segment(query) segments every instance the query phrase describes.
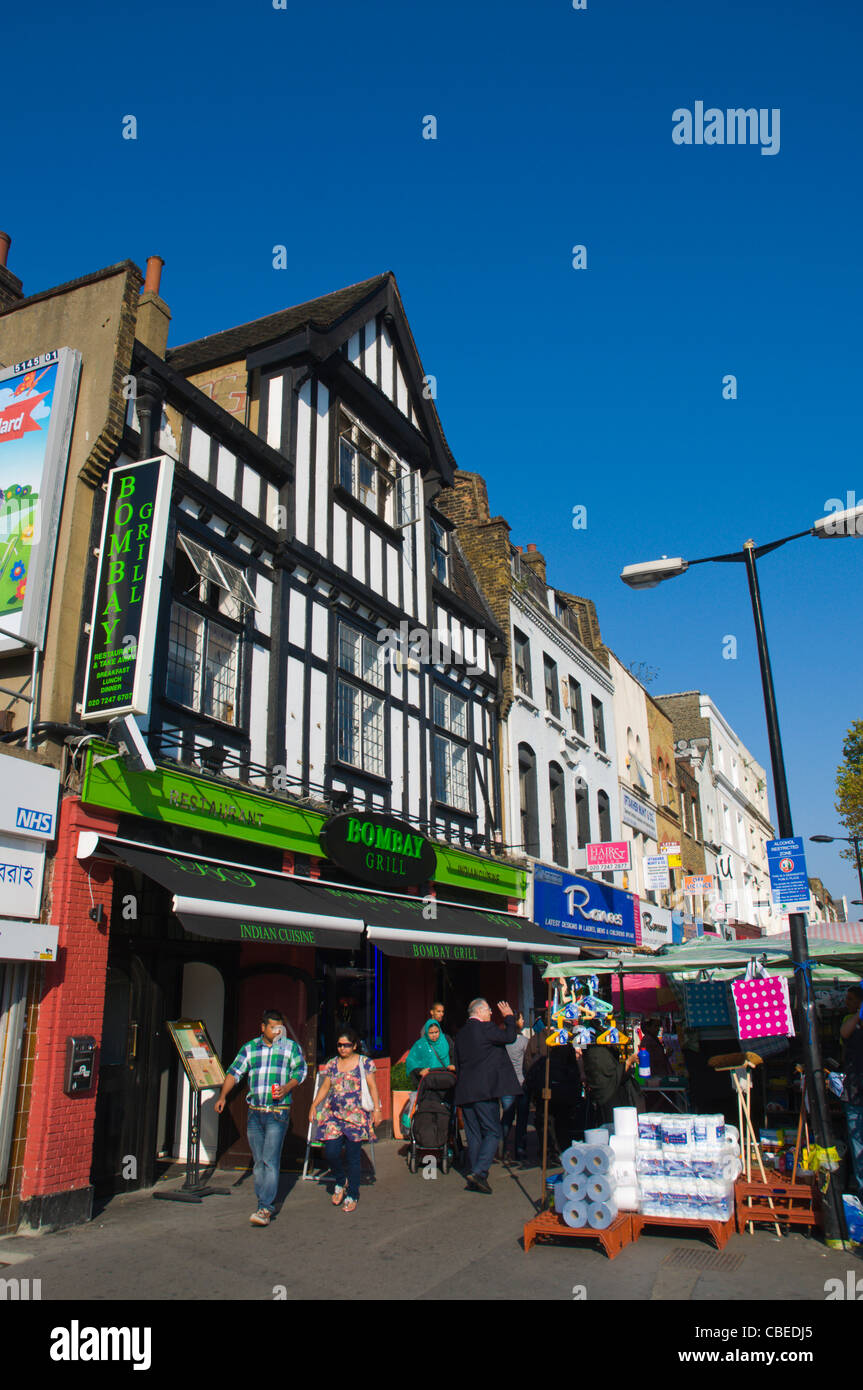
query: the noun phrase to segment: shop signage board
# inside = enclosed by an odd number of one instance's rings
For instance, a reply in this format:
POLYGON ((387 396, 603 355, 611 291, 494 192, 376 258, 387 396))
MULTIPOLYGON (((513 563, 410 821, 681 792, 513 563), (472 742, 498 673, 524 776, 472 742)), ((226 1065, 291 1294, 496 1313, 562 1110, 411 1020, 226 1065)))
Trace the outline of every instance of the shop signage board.
POLYGON ((667 859, 669 868, 678 868, 682 867, 681 853, 681 847, 680 842, 670 841, 661 841, 658 847, 659 853, 665 855, 667 859))
MULTIPOLYGON (((0 627, 43 649, 59 523, 80 374, 81 354, 63 347, 37 356, 0 371, 0 627)), ((19 644, 7 637, 0 637, 0 651, 21 650, 19 644)))
POLYGON ((174 461, 164 456, 110 470, 87 660, 82 720, 105 720, 125 714, 146 715, 149 710, 155 641, 174 468, 174 461))
POLYGON ((623 823, 631 826, 655 840, 657 836, 657 824, 655 811, 625 789, 621 789, 621 815, 623 823))
POLYGON ((719 900, 712 903, 711 910, 714 921, 724 920, 726 916, 726 902, 719 900))
POLYGON ((640 934, 639 945, 655 950, 674 943, 674 936, 671 910, 656 906, 651 903, 642 901, 639 906, 640 924, 640 934))
POLYGON ((810 905, 810 892, 802 836, 766 841, 766 849, 773 905, 787 912, 808 912, 810 905))
POLYGON ((597 881, 538 864, 534 871, 534 920, 546 930, 556 934, 619 944, 637 945, 640 926, 639 901, 636 895, 597 881))
POLYGON ((588 843, 586 847, 587 854, 586 861, 586 867, 590 870, 595 869, 628 870, 632 868, 631 857, 631 841, 626 840, 616 842, 588 843))
POLYGON ((33 961, 55 961, 57 957, 59 926, 30 921, 16 921, 0 918, 0 960, 33 961))
POLYGON ((45 856, 44 842, 27 840, 19 836, 0 835, 0 916, 38 918, 41 912, 42 890, 45 856))
MULTIPOLYGON (((155 773, 133 771, 122 758, 111 757, 109 761, 95 762, 100 753, 116 754, 116 747, 93 745, 86 750, 81 794, 83 803, 127 815, 134 815, 317 857, 321 855, 320 834, 327 818, 320 813, 256 793, 224 781, 217 782, 159 766, 155 773)), ((511 898, 525 898, 526 872, 441 845, 433 845, 437 860, 435 881, 494 893, 511 898)))
POLYGON ((0 752, 0 833, 21 836, 38 840, 52 840, 56 834, 60 778, 58 770, 15 757, 9 753, 0 752))
POLYGON ((409 823, 378 813, 356 811, 337 816, 326 822, 321 831, 320 842, 324 856, 362 881, 383 889, 398 891, 421 885, 435 878, 436 858, 434 846, 409 823))
POLYGON ((644 883, 645 891, 664 891, 670 889, 670 878, 668 862, 664 854, 652 856, 644 856, 642 862, 644 874, 644 883))
POLYGON ((683 877, 682 890, 685 894, 694 895, 712 895, 715 890, 715 881, 713 875, 692 875, 683 877))

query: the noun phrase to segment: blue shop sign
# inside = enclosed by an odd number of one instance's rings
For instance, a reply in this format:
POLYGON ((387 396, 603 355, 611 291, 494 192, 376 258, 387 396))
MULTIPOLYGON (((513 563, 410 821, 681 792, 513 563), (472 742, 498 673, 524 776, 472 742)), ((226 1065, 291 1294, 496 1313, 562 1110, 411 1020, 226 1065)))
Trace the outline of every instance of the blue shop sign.
POLYGON ((562 935, 631 946, 639 945, 640 931, 639 901, 636 895, 592 879, 567 873, 554 868, 537 865, 534 871, 534 920, 548 931, 562 935))

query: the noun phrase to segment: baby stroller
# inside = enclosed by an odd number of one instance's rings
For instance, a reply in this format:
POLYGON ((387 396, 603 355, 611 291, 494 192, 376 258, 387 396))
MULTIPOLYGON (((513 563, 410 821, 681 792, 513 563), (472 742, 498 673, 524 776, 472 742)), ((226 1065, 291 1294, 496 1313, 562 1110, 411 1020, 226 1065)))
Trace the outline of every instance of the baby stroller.
POLYGON ((446 1175, 450 1166, 450 1149, 455 1147, 453 1096, 456 1079, 454 1072, 443 1069, 432 1069, 420 1082, 411 1116, 408 1137, 410 1146, 408 1158, 409 1171, 414 1173, 418 1171, 420 1151, 439 1154, 440 1170, 446 1175))

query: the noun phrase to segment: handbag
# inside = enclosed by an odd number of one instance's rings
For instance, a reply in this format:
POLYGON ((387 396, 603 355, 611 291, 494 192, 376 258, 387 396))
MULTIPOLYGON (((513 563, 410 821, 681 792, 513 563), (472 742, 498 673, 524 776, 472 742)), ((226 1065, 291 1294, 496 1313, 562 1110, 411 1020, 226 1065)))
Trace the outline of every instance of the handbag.
POLYGON ((364 1111, 369 1112, 373 1112, 375 1107, 371 1095, 366 1075, 365 1059, 361 1058, 360 1063, 361 1087, 361 1105, 364 1111))
POLYGON ((720 1028, 730 1024, 731 1020, 727 984, 721 981, 703 980, 687 982, 685 986, 685 1004, 686 1016, 691 1027, 695 1029, 720 1028))
POLYGON ((753 961, 748 964, 744 979, 731 983, 738 1020, 738 1035, 741 1040, 746 1039, 795 1036, 795 1028, 791 1011, 787 979, 777 976, 767 976, 761 963, 753 961))

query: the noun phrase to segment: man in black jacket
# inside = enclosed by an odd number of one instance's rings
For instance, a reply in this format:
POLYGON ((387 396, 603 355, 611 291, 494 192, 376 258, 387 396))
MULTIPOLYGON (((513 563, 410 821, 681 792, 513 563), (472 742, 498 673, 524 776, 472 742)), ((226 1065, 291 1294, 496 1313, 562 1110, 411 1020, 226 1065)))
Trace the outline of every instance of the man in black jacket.
POLYGON ((505 1048, 515 1040, 517 1029, 512 1007, 502 1001, 497 1006, 505 1025, 503 1031, 492 1023, 492 1009, 484 999, 474 999, 469 1006, 467 1022, 455 1038, 455 1057, 458 1075, 454 1103, 461 1108, 467 1134, 470 1165, 467 1181, 468 1189, 489 1193, 488 1172, 502 1137, 500 1118, 500 1098, 518 1093, 519 1088, 513 1067, 505 1048))

